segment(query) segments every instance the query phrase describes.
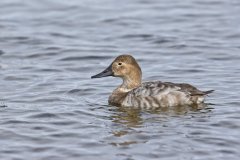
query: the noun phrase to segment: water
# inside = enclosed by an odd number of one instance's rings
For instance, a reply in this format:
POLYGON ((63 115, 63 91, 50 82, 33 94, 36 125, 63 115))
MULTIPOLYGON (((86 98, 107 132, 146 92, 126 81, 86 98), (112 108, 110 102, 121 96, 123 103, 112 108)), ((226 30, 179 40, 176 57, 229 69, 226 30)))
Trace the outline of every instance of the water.
POLYGON ((0 144, 0 159, 8 160, 45 159, 57 160, 64 159, 72 160, 79 159, 131 160, 142 159, 165 159, 169 160, 182 159, 186 160, 199 159, 227 159, 237 160, 240 156, 240 104, 239 100, 240 90, 240 2, 236 0, 188 0, 184 1, 172 0, 153 1, 143 0, 122 1, 104 0, 77 1, 39 0, 26 1, 22 0, 1 0, 0 5, 0 144), (116 78, 90 79, 91 76, 103 70, 118 54, 131 53, 139 62, 142 68, 144 81, 155 80, 190 83, 203 90, 212 89, 216 90, 206 101, 211 104, 202 110, 186 107, 156 111, 143 111, 106 105, 109 93, 122 81, 116 78))

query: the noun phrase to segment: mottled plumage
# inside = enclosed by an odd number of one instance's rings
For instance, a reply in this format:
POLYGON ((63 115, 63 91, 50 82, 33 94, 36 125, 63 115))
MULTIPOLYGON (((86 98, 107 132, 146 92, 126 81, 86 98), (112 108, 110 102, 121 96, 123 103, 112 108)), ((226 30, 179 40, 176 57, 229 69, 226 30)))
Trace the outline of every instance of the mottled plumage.
POLYGON ((146 82, 137 88, 134 89, 128 92, 124 98, 122 100, 122 105, 127 106, 134 106, 142 108, 153 108, 166 107, 182 105, 189 105, 202 103, 204 99, 203 96, 211 92, 212 91, 203 92, 192 86, 188 84, 177 84, 169 82, 165 82, 158 81, 154 82, 146 82))
POLYGON ((204 96, 212 92, 214 90, 206 91, 200 91, 195 87, 189 84, 183 83, 178 83, 164 82, 158 81, 141 83, 141 79, 142 75, 141 70, 135 59, 129 55, 122 55, 117 57, 109 67, 101 73, 94 76, 91 78, 98 78, 107 76, 111 76, 120 77, 123 79, 123 83, 113 91, 109 98, 109 103, 113 105, 124 106, 130 106, 150 109, 154 108, 176 106, 182 105, 186 105, 199 104, 204 102, 204 96))

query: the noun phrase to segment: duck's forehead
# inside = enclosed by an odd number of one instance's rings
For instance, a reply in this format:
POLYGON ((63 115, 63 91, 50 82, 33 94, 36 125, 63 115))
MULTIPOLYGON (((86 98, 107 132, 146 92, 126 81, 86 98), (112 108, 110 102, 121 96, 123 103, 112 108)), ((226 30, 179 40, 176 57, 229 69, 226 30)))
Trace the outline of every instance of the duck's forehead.
POLYGON ((115 60, 115 61, 119 61, 128 63, 132 63, 134 60, 134 58, 132 56, 128 55, 122 55, 118 56, 115 60))

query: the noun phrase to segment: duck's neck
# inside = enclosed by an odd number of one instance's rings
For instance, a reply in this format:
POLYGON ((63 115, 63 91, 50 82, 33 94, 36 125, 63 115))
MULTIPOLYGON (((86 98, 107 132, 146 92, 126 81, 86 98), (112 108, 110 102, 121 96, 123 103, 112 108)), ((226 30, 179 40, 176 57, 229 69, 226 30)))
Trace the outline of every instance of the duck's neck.
POLYGON ((119 86, 120 89, 125 90, 126 90, 127 93, 129 91, 140 86, 141 84, 141 80, 136 80, 138 81, 129 79, 123 79, 123 83, 119 86))
POLYGON ((140 73, 136 73, 122 78, 123 80, 123 82, 118 88, 124 92, 128 92, 133 89, 139 87, 141 85, 141 81, 142 77, 141 72, 140 73))
POLYGON ((123 82, 120 86, 116 88, 110 96, 109 99, 109 103, 112 104, 121 104, 124 99, 127 95, 129 91, 133 90, 135 88, 139 87, 141 84, 141 69, 140 72, 136 73, 135 75, 124 77, 122 77, 123 81, 123 82))
POLYGON ((109 103, 112 104, 117 105, 121 105, 122 102, 127 95, 129 91, 133 90, 135 88, 139 87, 141 84, 141 79, 136 80, 128 79, 124 79, 123 77, 123 82, 120 86, 116 88, 110 96, 109 99, 109 103))

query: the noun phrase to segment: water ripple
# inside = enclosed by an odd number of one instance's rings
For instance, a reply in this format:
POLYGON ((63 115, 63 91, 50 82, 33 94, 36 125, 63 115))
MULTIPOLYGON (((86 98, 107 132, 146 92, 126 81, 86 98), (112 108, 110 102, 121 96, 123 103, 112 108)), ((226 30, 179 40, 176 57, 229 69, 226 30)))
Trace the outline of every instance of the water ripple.
POLYGON ((127 3, 123 1, 98 0, 86 1, 61 1, 53 0, 35 1, 1 0, 0 5, 0 27, 1 31, 0 42, 0 145, 0 159, 8 160, 17 159, 97 159, 160 159, 227 159, 238 160, 240 156, 239 151, 239 125, 240 115, 239 91, 240 77, 239 71, 240 33, 239 1, 210 0, 194 1, 162 0, 164 1, 132 0, 127 3), (108 105, 108 96, 121 82, 120 78, 111 77, 93 80, 90 77, 108 66, 115 57, 120 54, 132 54, 138 61, 142 68, 144 81, 160 80, 165 81, 190 83, 203 90, 214 89, 214 93, 206 99, 208 104, 200 107, 194 107, 184 106, 176 108, 165 108, 157 110, 142 110, 130 108, 120 108, 108 105))

